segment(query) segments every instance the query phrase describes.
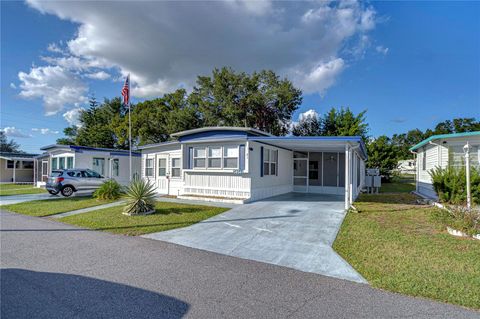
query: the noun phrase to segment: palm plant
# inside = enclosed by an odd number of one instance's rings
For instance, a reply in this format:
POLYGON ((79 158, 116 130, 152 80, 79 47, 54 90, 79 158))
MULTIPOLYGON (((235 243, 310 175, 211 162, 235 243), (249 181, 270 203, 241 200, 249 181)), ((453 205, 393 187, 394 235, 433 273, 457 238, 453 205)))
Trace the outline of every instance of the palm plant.
POLYGON ((148 181, 141 179, 134 179, 129 186, 126 191, 125 200, 126 198, 126 205, 124 209, 124 214, 129 215, 139 215, 152 213, 154 211, 155 203, 155 198, 156 194, 154 185, 148 181))
POLYGON ((119 183, 112 179, 105 182, 93 193, 93 197, 94 197, 101 200, 114 200, 119 198, 122 194, 122 187, 119 183))

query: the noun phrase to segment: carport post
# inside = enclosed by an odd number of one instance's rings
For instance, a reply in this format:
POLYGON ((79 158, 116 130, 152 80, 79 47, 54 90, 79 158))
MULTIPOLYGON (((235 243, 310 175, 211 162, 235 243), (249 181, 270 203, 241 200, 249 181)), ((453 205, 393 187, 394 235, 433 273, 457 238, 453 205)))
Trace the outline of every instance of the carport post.
POLYGON ((345 196, 345 209, 348 210, 350 206, 350 199, 349 190, 350 186, 349 181, 350 177, 349 162, 349 157, 350 155, 349 148, 348 144, 346 144, 345 149, 345 196))
POLYGON ((17 161, 15 159, 13 162, 13 183, 17 182, 16 181, 16 165, 17 161))

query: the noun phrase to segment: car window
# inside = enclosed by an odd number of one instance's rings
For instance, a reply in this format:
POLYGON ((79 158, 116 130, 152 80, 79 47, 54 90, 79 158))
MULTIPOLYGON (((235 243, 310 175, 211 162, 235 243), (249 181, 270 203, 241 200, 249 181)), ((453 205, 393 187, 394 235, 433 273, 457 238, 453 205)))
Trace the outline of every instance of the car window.
POLYGON ((97 173, 97 172, 90 170, 86 170, 85 172, 87 176, 87 177, 92 178, 97 178, 101 177, 100 174, 97 173))
POLYGON ((61 176, 63 172, 61 171, 52 171, 51 176, 52 177, 56 177, 61 176))
POLYGON ((72 171, 68 171, 67 174, 67 175, 71 177, 75 177, 76 173, 72 171))

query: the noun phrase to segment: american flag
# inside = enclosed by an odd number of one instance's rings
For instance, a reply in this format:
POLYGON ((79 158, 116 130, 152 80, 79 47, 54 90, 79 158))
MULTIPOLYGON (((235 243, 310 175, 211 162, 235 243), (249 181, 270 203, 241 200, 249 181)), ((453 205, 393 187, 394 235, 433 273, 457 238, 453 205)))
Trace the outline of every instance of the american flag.
POLYGON ((124 85, 122 89, 121 93, 123 97, 123 103, 125 106, 129 105, 130 89, 130 76, 129 74, 126 78, 124 85))

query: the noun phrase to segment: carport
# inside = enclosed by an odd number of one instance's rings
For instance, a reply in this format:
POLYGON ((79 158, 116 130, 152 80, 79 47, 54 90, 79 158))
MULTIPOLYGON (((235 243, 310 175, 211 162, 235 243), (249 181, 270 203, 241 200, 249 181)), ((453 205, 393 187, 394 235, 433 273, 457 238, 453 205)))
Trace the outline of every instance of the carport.
POLYGON ((365 178, 365 162, 367 158, 366 149, 362 138, 357 136, 350 137, 334 136, 296 137, 291 136, 285 137, 275 137, 261 136, 248 138, 247 140, 278 147, 291 151, 293 158, 293 166, 291 168, 293 187, 293 192, 327 194, 340 195, 344 196, 345 209, 348 209, 364 186, 365 178))
POLYGON ((294 192, 242 205, 237 205, 229 211, 189 227, 146 235, 142 237, 170 242, 186 246, 232 256, 284 266, 307 272, 311 272, 358 282, 366 281, 345 261, 331 248, 346 213, 344 206, 344 196, 304 192, 300 193, 294 192))

